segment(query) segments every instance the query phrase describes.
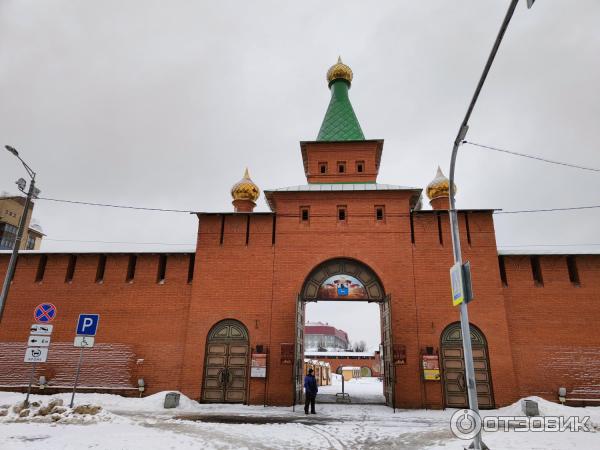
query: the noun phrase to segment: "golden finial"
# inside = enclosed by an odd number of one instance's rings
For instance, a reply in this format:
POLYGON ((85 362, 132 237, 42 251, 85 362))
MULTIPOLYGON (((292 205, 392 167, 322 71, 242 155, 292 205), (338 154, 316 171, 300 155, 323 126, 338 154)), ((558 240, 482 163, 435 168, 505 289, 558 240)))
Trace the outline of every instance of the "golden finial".
POLYGON ((334 80, 339 79, 344 79, 350 84, 353 78, 353 73, 350 67, 343 63, 339 55, 337 63, 330 67, 327 73, 327 80, 330 86, 334 80))
MULTIPOLYGON (((429 199, 432 200, 439 197, 449 197, 449 182, 448 178, 444 175, 439 165, 437 171, 435 178, 427 185, 426 192, 429 199)), ((456 185, 454 185, 454 191, 456 194, 456 185)))
POLYGON ((254 202, 259 198, 260 192, 258 186, 251 180, 248 169, 246 167, 243 178, 235 184, 233 186, 231 189, 231 193, 233 200, 249 200, 254 202))

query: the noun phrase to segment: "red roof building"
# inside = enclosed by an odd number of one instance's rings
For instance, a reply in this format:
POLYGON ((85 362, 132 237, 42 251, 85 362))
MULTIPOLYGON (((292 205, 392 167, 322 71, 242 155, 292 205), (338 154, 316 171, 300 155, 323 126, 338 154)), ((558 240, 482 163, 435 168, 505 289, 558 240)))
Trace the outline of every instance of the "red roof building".
POLYGON ((317 349, 321 348, 332 349, 345 349, 349 348, 349 340, 346 332, 327 323, 315 322, 313 323, 309 322, 305 324, 304 332, 306 349, 317 349))

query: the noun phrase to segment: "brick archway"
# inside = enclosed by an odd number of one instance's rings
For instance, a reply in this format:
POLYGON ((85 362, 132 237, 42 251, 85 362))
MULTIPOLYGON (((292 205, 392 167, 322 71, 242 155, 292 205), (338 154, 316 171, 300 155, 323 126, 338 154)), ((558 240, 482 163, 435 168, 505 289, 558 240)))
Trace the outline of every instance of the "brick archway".
POLYGON ((295 353, 293 393, 294 404, 300 402, 303 396, 302 367, 304 355, 304 332, 305 306, 306 302, 329 301, 346 301, 375 302, 379 304, 381 321, 381 341, 383 345, 382 363, 384 380, 383 392, 387 405, 395 408, 395 367, 393 357, 391 306, 390 296, 386 294, 381 280, 371 268, 362 262, 348 258, 336 258, 325 261, 312 270, 307 277, 297 298, 296 313, 295 353))

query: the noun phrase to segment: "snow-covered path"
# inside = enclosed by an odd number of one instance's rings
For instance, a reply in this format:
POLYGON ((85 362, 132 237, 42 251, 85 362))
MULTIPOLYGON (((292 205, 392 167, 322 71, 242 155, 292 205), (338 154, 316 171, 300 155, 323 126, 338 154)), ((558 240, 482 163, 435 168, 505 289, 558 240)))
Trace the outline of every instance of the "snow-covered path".
MULTIPOLYGON (((366 378, 353 379, 344 383, 344 392, 349 394, 351 403, 356 404, 385 404, 385 397, 383 394, 383 383, 378 378, 372 377, 364 377, 366 378)), ((336 394, 342 392, 341 375, 332 374, 332 384, 328 386, 320 386, 316 402, 331 403, 336 403, 336 394)))
MULTIPOLYGON (((461 449, 464 442, 454 438, 450 431, 449 420, 454 411, 397 410, 395 414, 388 407, 376 405, 321 405, 317 416, 305 416, 301 408, 297 408, 295 413, 289 408, 231 405, 201 405, 182 396, 180 407, 174 410, 164 410, 161 405, 165 394, 158 394, 141 399, 127 398, 104 394, 81 394, 76 398, 79 404, 88 403, 102 405, 106 411, 95 420, 84 424, 67 421, 38 423, 33 419, 18 419, 0 416, 0 449, 5 450, 33 450, 130 449, 134 450, 167 449, 365 449, 373 448, 392 449, 461 449), (236 419, 240 422, 246 417, 265 419, 265 423, 220 423, 177 419, 178 416, 204 417, 216 415, 236 419)), ((600 433, 527 433, 511 431, 485 434, 485 442, 493 449, 600 449, 600 433)), ((542 412, 587 415, 591 415, 593 423, 600 424, 600 408, 568 408, 541 401, 540 406, 542 412)), ((23 394, 0 393, 0 405, 16 403, 23 400, 23 394)), ((520 408, 516 404, 487 414, 516 414, 520 408)), ((68 393, 55 396, 68 400, 68 393)), ((31 396, 34 400, 49 397, 31 396)))

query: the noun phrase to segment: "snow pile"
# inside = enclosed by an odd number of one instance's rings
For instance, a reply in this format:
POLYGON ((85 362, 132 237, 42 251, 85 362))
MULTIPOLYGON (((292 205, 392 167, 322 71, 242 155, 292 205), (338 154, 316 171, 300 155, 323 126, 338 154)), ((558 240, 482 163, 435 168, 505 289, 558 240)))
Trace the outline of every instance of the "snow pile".
POLYGON ((588 424, 594 428, 600 430, 600 407, 571 407, 549 401, 537 396, 531 396, 519 400, 508 406, 494 410, 485 411, 485 410, 480 411, 481 417, 496 416, 511 416, 520 417, 524 416, 522 405, 525 400, 531 400, 538 403, 539 415, 543 417, 547 417, 551 416, 558 417, 590 417, 588 424))
MULTIPOLYGON (((163 409, 165 394, 178 391, 164 391, 143 398, 135 397, 125 397, 113 394, 87 393, 77 393, 75 399, 75 406, 80 404, 99 405, 104 409, 116 414, 123 413, 151 413, 162 412, 166 414, 172 413, 191 412, 198 411, 200 407, 199 403, 180 393, 180 400, 178 408, 168 409, 163 409)), ((0 405, 22 402, 24 395, 20 393, 10 392, 0 392, 0 405)), ((57 399, 62 401, 64 406, 70 402, 71 393, 59 393, 53 395, 51 399, 57 399)), ((31 397, 31 402, 37 402, 46 403, 50 400, 48 395, 43 395, 33 394, 31 397)))
POLYGON ((57 398, 51 398, 47 401, 39 400, 30 401, 27 405, 23 400, 13 404, 8 404, 0 405, 0 423, 23 422, 28 422, 45 423, 54 422, 74 424, 85 424, 106 421, 113 421, 114 415, 104 410, 100 405, 86 404, 77 405, 73 408, 64 406, 63 399, 57 398))

